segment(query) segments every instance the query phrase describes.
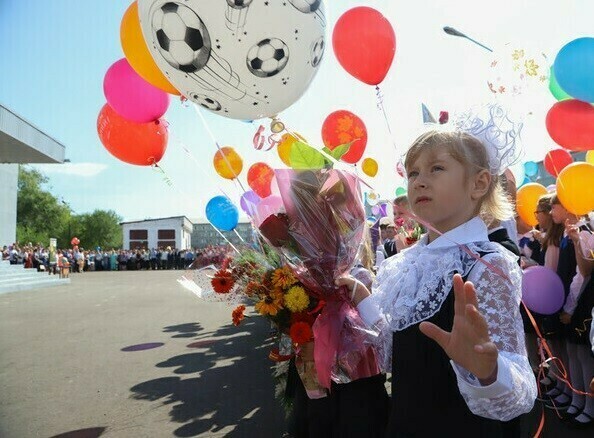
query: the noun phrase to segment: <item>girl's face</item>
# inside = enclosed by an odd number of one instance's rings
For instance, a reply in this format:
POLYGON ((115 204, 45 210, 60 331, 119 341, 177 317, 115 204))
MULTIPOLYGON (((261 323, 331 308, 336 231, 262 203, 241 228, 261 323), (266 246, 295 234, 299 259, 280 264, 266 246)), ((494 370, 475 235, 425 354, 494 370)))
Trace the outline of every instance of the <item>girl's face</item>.
POLYGON ((552 221, 551 214, 545 210, 544 210, 539 206, 537 206, 537 211, 536 209, 535 214, 539 227, 543 230, 547 230, 552 225, 552 221))
POLYGON ((467 177, 464 166, 450 155, 447 150, 421 152, 417 160, 409 165, 407 172, 409 181, 408 190, 408 196, 413 212, 422 219, 430 223, 441 232, 446 232, 464 223, 476 215, 478 208, 478 202, 487 192, 490 182, 490 176, 487 171, 482 171, 471 177, 467 177))
POLYGON ((568 211, 560 204, 552 204, 551 213, 552 221, 556 224, 564 224, 566 220, 570 218, 570 215, 568 211))

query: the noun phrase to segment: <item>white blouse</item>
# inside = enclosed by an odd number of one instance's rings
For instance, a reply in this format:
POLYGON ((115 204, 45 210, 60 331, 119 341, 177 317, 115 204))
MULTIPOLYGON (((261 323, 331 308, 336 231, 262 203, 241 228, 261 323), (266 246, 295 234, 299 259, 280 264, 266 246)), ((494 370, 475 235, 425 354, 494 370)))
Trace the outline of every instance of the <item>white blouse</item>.
POLYGON ((459 273, 475 285, 480 312, 488 323, 490 337, 499 350, 497 379, 493 384, 483 387, 468 371, 450 361, 457 376, 458 387, 470 410, 476 415, 502 421, 507 421, 531 410, 537 394, 536 381, 526 355, 523 325, 520 313, 521 285, 521 272, 515 256, 500 245, 488 241, 487 229, 483 221, 478 217, 444 234, 428 244, 426 236, 410 248, 385 261, 381 266, 373 286, 373 293, 357 306, 364 322, 378 334, 375 340, 382 359, 384 370, 388 371, 391 365, 392 332, 402 330, 430 318, 438 312, 452 289, 453 275, 459 273), (489 266, 468 254, 460 245, 465 247, 475 254, 479 252, 487 253, 482 258, 489 266), (492 266, 506 274, 510 280, 493 271, 492 266))

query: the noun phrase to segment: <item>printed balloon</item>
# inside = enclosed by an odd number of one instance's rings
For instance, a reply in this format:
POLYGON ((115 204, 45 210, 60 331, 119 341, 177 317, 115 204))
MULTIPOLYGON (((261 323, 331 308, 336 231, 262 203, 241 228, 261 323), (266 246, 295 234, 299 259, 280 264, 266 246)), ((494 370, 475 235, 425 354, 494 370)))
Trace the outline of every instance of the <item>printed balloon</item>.
POLYGON ((139 0, 139 15, 143 33, 156 64, 177 89, 190 100, 219 115, 240 120, 253 120, 276 115, 296 102, 308 88, 318 70, 326 49, 325 32, 327 19, 322 0, 255 1, 249 0, 189 0, 185 1, 139 0))

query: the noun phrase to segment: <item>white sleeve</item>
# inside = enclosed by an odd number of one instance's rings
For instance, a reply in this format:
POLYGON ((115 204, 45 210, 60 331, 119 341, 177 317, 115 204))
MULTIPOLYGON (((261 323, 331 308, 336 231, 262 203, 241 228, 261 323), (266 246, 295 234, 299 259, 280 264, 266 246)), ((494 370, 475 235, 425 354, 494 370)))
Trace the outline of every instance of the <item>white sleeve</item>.
POLYGON ((569 293, 565 303, 563 307, 563 311, 571 315, 573 315, 574 312, 582 292, 584 284, 584 277, 578 271, 572 280, 569 289, 569 293))
POLYGON ((478 262, 472 270, 468 278, 475 286, 478 300, 479 310, 487 321, 490 337, 499 350, 497 379, 492 385, 482 387, 474 376, 456 364, 451 363, 457 376, 459 389, 470 410, 476 415, 501 421, 508 421, 520 415, 531 411, 537 395, 536 381, 527 358, 523 325, 520 313, 521 281, 521 270, 512 258, 499 253, 485 255, 484 260, 507 274, 512 282, 503 278, 482 262, 478 262))

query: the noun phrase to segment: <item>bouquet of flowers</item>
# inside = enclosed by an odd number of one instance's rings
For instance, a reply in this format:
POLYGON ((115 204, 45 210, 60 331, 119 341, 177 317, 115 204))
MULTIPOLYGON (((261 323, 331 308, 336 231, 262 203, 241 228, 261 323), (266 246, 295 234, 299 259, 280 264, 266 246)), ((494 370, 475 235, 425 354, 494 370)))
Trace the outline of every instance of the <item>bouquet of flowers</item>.
POLYGON ((395 221, 395 223, 398 228, 398 233, 403 239, 406 247, 410 246, 417 242, 422 236, 424 232, 421 226, 414 221, 410 220, 405 220, 404 218, 400 218, 395 221))
MULTIPOLYGON (((276 178, 284 206, 284 212, 270 215, 261 222, 259 229, 263 236, 283 254, 288 264, 310 298, 317 301, 321 311, 312 326, 315 342, 310 363, 315 365, 315 377, 321 388, 329 388, 332 380, 343 383, 379 373, 375 349, 369 342, 364 323, 350 303, 346 290, 335 285, 336 278, 349 272, 353 265, 363 237, 365 219, 357 176, 334 169, 302 170, 276 170, 276 178)), ((307 354, 312 347, 308 346, 304 349, 307 354)))

